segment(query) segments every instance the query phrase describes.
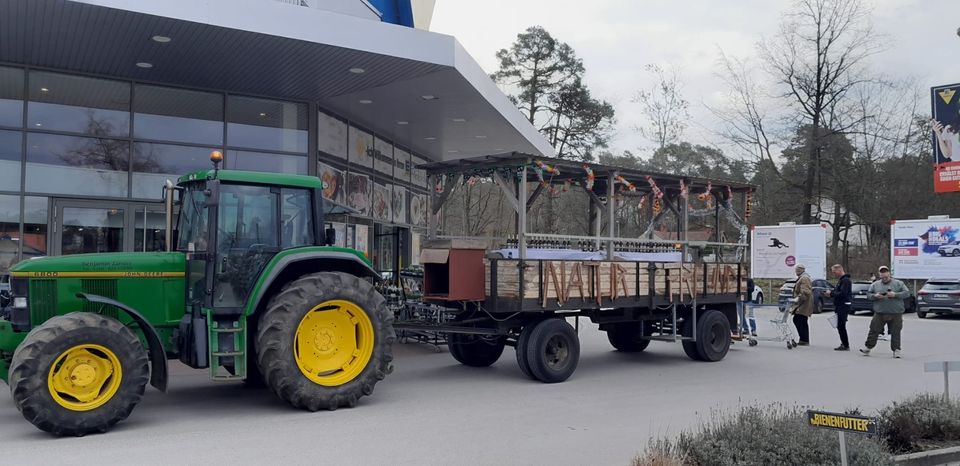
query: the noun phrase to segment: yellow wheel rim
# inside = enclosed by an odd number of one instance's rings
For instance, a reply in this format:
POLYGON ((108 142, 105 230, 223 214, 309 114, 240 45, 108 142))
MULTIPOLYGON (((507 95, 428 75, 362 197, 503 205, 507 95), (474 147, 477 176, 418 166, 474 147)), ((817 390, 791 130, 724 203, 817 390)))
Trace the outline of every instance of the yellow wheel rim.
POLYGON ((293 348, 295 359, 300 370, 310 381, 323 386, 337 386, 342 385, 356 378, 366 367, 372 356, 374 345, 374 331, 372 322, 366 312, 354 303, 343 300, 333 300, 324 302, 310 310, 303 318, 297 328, 293 348))
POLYGON ((112 351, 100 345, 90 344, 81 344, 73 347, 62 353, 51 366, 48 377, 48 389, 55 402, 64 408, 74 411, 87 411, 95 409, 103 405, 113 398, 120 386, 122 378, 122 369, 118 358, 112 351))

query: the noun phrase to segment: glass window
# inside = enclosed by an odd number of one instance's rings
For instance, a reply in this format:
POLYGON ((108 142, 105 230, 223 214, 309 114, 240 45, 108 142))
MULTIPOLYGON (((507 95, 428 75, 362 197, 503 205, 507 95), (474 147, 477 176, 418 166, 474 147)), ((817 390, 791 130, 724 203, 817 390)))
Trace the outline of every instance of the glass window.
POLYGON ((31 72, 28 111, 28 128, 44 129, 91 134, 99 136, 125 136, 129 135, 130 103, 130 83, 46 72, 31 72))
POLYGON ((147 85, 136 85, 134 92, 134 137, 138 138, 218 145, 223 145, 223 96, 219 94, 147 85))
POLYGON ((0 273, 8 271, 11 266, 17 262, 19 247, 21 240, 19 231, 20 215, 20 200, 19 196, 11 195, 0 195, 0 273))
POLYGON ((177 233, 177 249, 186 252, 207 252, 207 233, 208 211, 206 207, 207 197, 204 193, 204 186, 198 183, 190 183, 183 195, 178 218, 177 233))
POLYGON ((74 254, 110 252, 119 252, 123 250, 124 216, 124 210, 113 208, 98 208, 64 207, 62 211, 61 254, 65 255, 74 254))
POLYGON ((347 127, 346 123, 332 116, 319 111, 318 118, 318 147, 321 152, 341 159, 346 160, 348 151, 347 146, 348 142, 347 127))
POLYGON ((314 244, 314 237, 313 216, 311 191, 304 189, 283 189, 282 194, 282 200, 281 215, 282 219, 281 238, 281 246, 283 249, 310 245, 314 244))
POLYGON ((131 154, 132 176, 132 197, 146 199, 159 199, 162 194, 162 187, 168 178, 175 183, 179 176, 200 169, 212 168, 209 156, 215 148, 194 147, 151 143, 135 143, 131 154))
POLYGON ((0 126, 7 126, 19 128, 23 126, 23 99, 24 73, 22 69, 14 68, 0 67, 0 126))
POLYGON ((303 104, 245 97, 229 96, 227 118, 228 146, 237 147, 307 153, 307 106, 303 104))
POLYGON ((223 164, 224 169, 229 169, 307 175, 307 156, 302 156, 243 151, 232 150, 228 152, 223 164))
POLYGON ((48 198, 42 197, 26 196, 24 204, 24 230, 22 250, 22 259, 28 259, 34 257, 38 257, 47 255, 48 198))
POLYGON ((218 212, 216 259, 218 266, 214 295, 214 305, 220 307, 235 307, 243 305, 248 291, 253 288, 254 282, 265 265, 279 249, 278 230, 277 194, 272 193, 270 186, 221 185, 218 212))
POLYGON ((129 160, 129 145, 127 141, 98 138, 76 137, 34 133, 29 133, 27 139, 26 191, 48 193, 126 197, 127 193, 127 176, 129 160))
POLYGON ((0 131, 0 189, 11 191, 19 191, 21 186, 20 179, 21 172, 22 132, 16 131, 0 131))
MULTIPOLYGON (((141 252, 139 251, 166 251, 165 225, 166 217, 164 211, 146 206, 138 206, 135 211, 134 251, 141 252)), ((173 217, 176 218, 175 212, 173 217)))

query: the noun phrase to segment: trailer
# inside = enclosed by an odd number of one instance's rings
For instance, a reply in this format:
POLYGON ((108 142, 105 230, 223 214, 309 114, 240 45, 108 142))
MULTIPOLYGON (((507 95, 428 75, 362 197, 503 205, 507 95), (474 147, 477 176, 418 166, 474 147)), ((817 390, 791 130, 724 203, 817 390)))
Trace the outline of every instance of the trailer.
POLYGON ((746 292, 749 208, 754 187, 749 184, 648 172, 634 169, 509 153, 421 165, 435 188, 428 203, 429 231, 420 256, 423 267, 423 300, 442 307, 452 316, 435 322, 396 320, 395 330, 446 332, 450 354, 463 365, 485 367, 497 362, 507 345, 515 348, 517 363, 526 376, 547 383, 562 382, 572 375, 578 364, 580 346, 575 326, 585 317, 605 331, 612 346, 621 352, 642 352, 652 341, 679 342, 691 360, 714 362, 725 358, 731 343, 731 329, 737 327, 737 303, 746 292), (463 205, 447 205, 457 189, 482 183, 499 194, 512 211, 514 231, 506 236, 448 234, 444 229, 445 208, 462 209, 463 205), (538 203, 553 202, 564 207, 586 205, 587 231, 531 231, 528 213, 538 203), (627 214, 640 231, 629 234, 617 225, 627 214), (567 201, 573 194, 589 200, 581 204, 567 201), (691 224, 701 227, 694 239, 691 224))

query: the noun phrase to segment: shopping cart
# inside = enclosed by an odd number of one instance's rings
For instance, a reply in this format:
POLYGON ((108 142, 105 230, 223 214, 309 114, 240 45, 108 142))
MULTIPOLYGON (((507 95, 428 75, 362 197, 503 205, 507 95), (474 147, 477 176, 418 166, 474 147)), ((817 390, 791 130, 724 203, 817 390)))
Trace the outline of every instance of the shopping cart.
POLYGON ((748 342, 749 346, 755 346, 761 341, 785 342, 788 350, 797 347, 796 337, 792 326, 789 322, 789 307, 783 308, 777 304, 757 304, 749 303, 743 303, 744 315, 750 318, 755 318, 759 315, 761 319, 765 316, 771 316, 768 321, 771 326, 773 331, 771 336, 753 336, 749 337, 748 342))

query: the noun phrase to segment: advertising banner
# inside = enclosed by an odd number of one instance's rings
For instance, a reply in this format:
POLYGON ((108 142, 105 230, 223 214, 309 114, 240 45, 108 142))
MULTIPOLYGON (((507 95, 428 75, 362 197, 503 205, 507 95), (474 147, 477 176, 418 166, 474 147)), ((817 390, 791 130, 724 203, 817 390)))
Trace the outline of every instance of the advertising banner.
POLYGON ((934 186, 935 192, 960 192, 960 94, 960 83, 950 85, 931 87, 933 143, 934 186))
POLYGON ((926 220, 896 220, 891 225, 891 266, 894 277, 901 279, 910 279, 949 278, 960 277, 960 219, 930 219, 926 220))
POLYGON ((787 279, 796 277, 795 268, 797 264, 804 264, 807 272, 813 279, 826 278, 826 224, 814 224, 810 225, 766 226, 754 226, 751 233, 751 278, 787 279))
POLYGON ((350 173, 348 178, 347 199, 347 205, 352 208, 358 211, 359 215, 370 216, 372 191, 372 182, 369 176, 360 174, 350 173))
POLYGON ((318 176, 322 182, 322 189, 323 197, 336 203, 343 205, 345 204, 345 192, 346 190, 344 172, 334 167, 322 163, 318 163, 318 176))

